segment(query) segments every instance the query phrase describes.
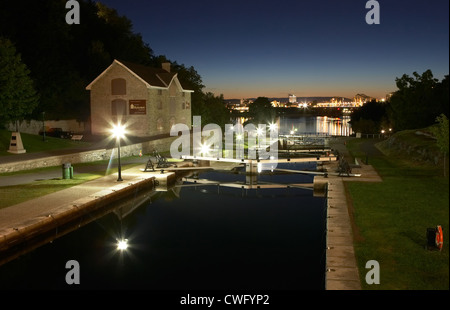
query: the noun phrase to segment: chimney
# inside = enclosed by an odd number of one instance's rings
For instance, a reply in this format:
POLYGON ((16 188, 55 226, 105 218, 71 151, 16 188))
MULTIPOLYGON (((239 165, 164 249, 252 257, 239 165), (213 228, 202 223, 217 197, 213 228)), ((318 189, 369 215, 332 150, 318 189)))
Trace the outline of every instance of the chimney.
POLYGON ((171 67, 171 63, 169 62, 165 62, 163 63, 162 64, 162 69, 163 69, 168 72, 170 73, 171 67))

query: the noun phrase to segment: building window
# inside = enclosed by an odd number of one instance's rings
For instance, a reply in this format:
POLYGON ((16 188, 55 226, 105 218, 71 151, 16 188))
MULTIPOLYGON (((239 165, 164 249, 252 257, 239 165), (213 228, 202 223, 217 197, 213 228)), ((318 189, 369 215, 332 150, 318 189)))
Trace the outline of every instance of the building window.
POLYGON ((171 97, 169 103, 169 113, 171 114, 175 114, 176 110, 176 101, 175 99, 177 98, 171 97))
POLYGON ((163 106, 162 101, 158 101, 157 104, 157 108, 158 110, 162 110, 163 108, 163 106))
POLYGON ((111 94, 114 95, 126 95, 126 80, 121 78, 117 78, 119 79, 113 79, 111 82, 111 94))
POLYGON ((111 113, 113 116, 126 115, 127 115, 127 103, 125 100, 121 99, 115 99, 117 100, 113 100, 111 106, 111 113))
POLYGON ((186 103, 184 102, 182 102, 182 109, 185 110, 186 108, 186 103))
POLYGON ((157 131, 162 132, 164 129, 163 122, 162 118, 158 118, 156 123, 157 131))
POLYGON ((160 95, 162 95, 162 90, 160 88, 158 91, 158 95, 162 96, 160 95))
POLYGON ((169 120, 169 128, 171 129, 176 123, 176 119, 173 117, 172 116, 169 120))

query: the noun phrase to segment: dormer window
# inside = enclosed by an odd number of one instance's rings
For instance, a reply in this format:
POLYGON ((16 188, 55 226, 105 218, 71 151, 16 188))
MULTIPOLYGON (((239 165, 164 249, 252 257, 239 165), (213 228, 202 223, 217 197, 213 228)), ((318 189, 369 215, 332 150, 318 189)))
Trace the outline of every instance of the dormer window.
POLYGON ((114 95, 126 95, 126 80, 121 78, 116 78, 118 79, 113 79, 111 82, 111 94, 114 95))

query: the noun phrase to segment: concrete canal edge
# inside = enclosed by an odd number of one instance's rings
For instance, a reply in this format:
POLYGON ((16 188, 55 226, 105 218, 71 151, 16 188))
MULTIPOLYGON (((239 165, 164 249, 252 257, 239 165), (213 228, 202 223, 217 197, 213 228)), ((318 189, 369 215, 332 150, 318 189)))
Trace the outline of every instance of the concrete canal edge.
MULTIPOLYGON (((350 209, 351 203, 348 199, 344 182, 382 182, 381 177, 371 165, 361 164, 359 168, 353 169, 355 173, 360 173, 362 177, 342 177, 333 175, 323 176, 315 176, 314 181, 315 192, 325 191, 327 199, 326 226, 326 256, 325 279, 325 290, 361 290, 361 280, 354 250, 354 240, 352 220, 350 216, 350 209)), ((337 171, 337 162, 332 162, 327 164, 325 169, 328 171, 337 171)))
POLYGON ((324 192, 327 198, 326 227, 326 255, 325 278, 325 290, 361 290, 360 279, 353 246, 353 240, 352 225, 350 219, 344 183, 341 177, 331 176, 326 177, 317 175, 314 179, 314 191, 319 193, 324 192))
POLYGON ((347 200, 345 190, 344 181, 340 178, 332 178, 328 183, 327 208, 327 230, 326 253, 326 290, 361 290, 360 277, 355 255, 353 243, 353 238, 352 225, 349 213, 347 200))

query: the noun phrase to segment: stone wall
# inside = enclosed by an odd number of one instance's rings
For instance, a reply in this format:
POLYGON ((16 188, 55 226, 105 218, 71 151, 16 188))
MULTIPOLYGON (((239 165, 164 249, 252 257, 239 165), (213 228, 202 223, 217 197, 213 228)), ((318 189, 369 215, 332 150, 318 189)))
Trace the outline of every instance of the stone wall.
MULTIPOLYGON (((76 120, 45 120, 45 126, 48 131, 48 128, 62 128, 63 131, 71 131, 78 134, 86 134, 90 132, 89 124, 84 122, 80 122, 76 120)), ((28 121, 23 121, 19 123, 19 131, 23 133, 33 134, 37 135, 42 130, 44 125, 42 120, 32 120, 28 121)), ((10 131, 16 131, 16 127, 15 123, 11 123, 6 127, 10 131)))
MULTIPOLYGON (((0 164, 0 173, 21 171, 46 167, 60 166, 64 163, 69 163, 74 164, 91 162, 110 159, 112 153, 114 152, 114 157, 117 156, 117 148, 111 149, 101 149, 89 151, 85 151, 63 155, 43 157, 44 158, 33 159, 8 163, 0 164)), ((149 154, 155 149, 161 152, 169 151, 171 143, 177 138, 175 137, 165 138, 121 147, 121 157, 134 156, 138 156, 141 150, 143 154, 149 154)))

